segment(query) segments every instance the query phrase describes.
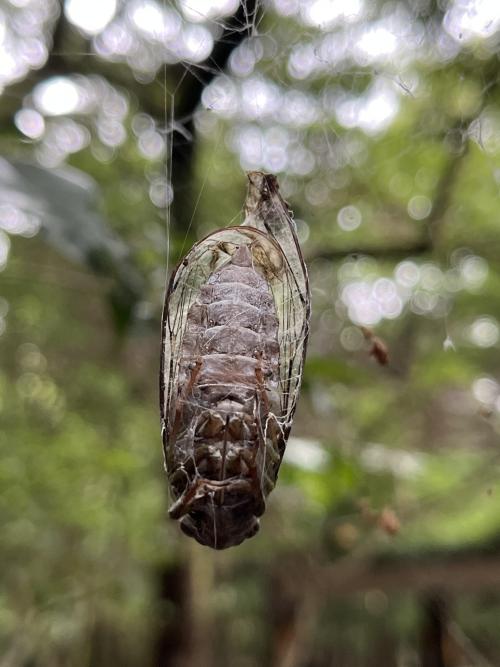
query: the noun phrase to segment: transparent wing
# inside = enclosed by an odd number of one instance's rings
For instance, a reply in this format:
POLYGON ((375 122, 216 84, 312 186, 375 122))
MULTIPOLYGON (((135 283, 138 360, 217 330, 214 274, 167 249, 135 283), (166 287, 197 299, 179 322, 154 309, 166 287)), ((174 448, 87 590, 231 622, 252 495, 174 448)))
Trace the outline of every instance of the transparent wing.
POLYGON ((166 290, 162 321, 162 343, 160 377, 160 406, 163 432, 172 415, 173 403, 177 394, 177 387, 178 375, 181 362, 181 348, 189 310, 199 294, 201 286, 206 283, 210 275, 219 268, 229 259, 229 254, 224 251, 224 238, 226 229, 211 235, 193 246, 191 250, 173 272, 166 290))
POLYGON ((181 363, 182 343, 189 309, 196 300, 202 285, 208 281, 210 275, 226 264, 237 247, 245 243, 249 247, 255 266, 267 280, 272 291, 279 323, 279 412, 276 416, 280 424, 285 443, 290 430, 299 392, 309 327, 310 299, 307 273, 296 235, 295 226, 286 204, 279 194, 274 176, 253 172, 249 174, 250 186, 246 204, 247 215, 243 225, 217 231, 196 244, 174 271, 167 289, 162 322, 162 348, 160 382, 162 429, 165 447, 168 446, 168 428, 173 418, 178 391, 179 370, 181 363))
POLYGON ((162 345, 160 379, 160 395, 162 427, 166 427, 171 419, 175 410, 179 370, 182 360, 182 343, 189 310, 198 297, 202 285, 206 283, 211 275, 229 261, 236 248, 244 244, 248 246, 253 257, 255 265, 269 281, 274 295, 275 291, 282 309, 287 309, 284 289, 288 283, 283 274, 285 259, 279 246, 261 231, 247 227, 229 227, 214 233, 197 243, 173 272, 166 293, 162 322, 162 345))
POLYGON ((280 374, 282 386, 282 417, 286 423, 285 437, 287 437, 297 402, 309 330, 310 308, 310 293, 307 271, 296 233, 296 228, 287 204, 280 195, 277 180, 273 175, 260 172, 248 173, 249 185, 245 208, 246 216, 243 226, 250 226, 267 234, 279 247, 284 258, 284 267, 279 280, 270 281, 274 296, 280 322, 280 374))

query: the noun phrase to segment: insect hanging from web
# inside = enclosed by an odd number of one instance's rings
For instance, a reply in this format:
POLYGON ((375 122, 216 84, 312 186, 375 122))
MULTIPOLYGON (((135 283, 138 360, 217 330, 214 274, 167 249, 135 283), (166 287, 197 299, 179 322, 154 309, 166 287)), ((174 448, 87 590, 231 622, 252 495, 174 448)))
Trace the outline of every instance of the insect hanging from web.
POLYGON ((162 346, 160 376, 160 405, 165 464, 173 500, 169 513, 172 518, 180 520, 182 530, 202 544, 219 550, 236 545, 257 532, 267 497, 275 485, 298 399, 309 330, 310 300, 308 277, 291 213, 280 194, 276 176, 250 171, 244 223, 214 232, 195 244, 173 272, 167 287, 162 322, 162 346))

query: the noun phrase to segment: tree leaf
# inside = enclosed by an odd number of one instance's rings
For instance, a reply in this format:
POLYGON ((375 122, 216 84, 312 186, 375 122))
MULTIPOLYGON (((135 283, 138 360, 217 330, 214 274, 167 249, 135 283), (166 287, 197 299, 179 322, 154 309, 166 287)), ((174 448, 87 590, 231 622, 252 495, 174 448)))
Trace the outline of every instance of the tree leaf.
POLYGON ((71 167, 49 169, 32 163, 11 162, 0 157, 0 200, 39 219, 43 238, 69 260, 86 265, 95 273, 112 279, 113 285, 110 294, 110 303, 117 328, 122 331, 131 319, 133 308, 139 299, 144 280, 132 263, 129 250, 125 242, 112 231, 103 217, 98 213, 99 191, 97 184, 83 172, 71 167))

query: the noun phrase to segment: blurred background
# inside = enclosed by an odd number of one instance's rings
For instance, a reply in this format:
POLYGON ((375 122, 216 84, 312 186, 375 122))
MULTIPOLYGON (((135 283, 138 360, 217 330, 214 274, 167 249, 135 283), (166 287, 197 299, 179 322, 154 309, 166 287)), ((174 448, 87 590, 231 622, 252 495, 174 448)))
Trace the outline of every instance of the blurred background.
POLYGON ((500 439, 500 205, 500 3, 496 0, 178 0, 0 0, 0 578, 0 663, 1 667, 201 666, 261 667, 452 667, 500 665, 500 439), (248 169, 275 172, 293 209, 311 277, 313 300, 312 334, 299 407, 278 482, 255 538, 226 552, 212 552, 183 536, 166 514, 168 499, 159 432, 158 383, 160 316, 166 275, 195 240, 217 228, 240 222, 248 169))

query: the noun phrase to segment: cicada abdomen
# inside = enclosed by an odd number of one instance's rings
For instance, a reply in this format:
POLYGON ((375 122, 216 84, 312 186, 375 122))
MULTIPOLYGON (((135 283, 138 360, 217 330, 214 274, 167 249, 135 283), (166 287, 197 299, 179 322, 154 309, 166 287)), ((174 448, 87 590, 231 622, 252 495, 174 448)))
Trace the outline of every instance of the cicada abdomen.
POLYGON ((267 496, 274 486, 290 429, 298 395, 307 338, 310 307, 307 275, 288 208, 280 196, 274 176, 252 172, 246 206, 247 216, 243 225, 217 231, 196 244, 173 273, 167 290, 162 327, 162 357, 160 382, 162 429, 166 468, 174 501, 169 511, 171 518, 180 519, 182 530, 202 544, 221 549, 238 544, 257 532, 267 496))

